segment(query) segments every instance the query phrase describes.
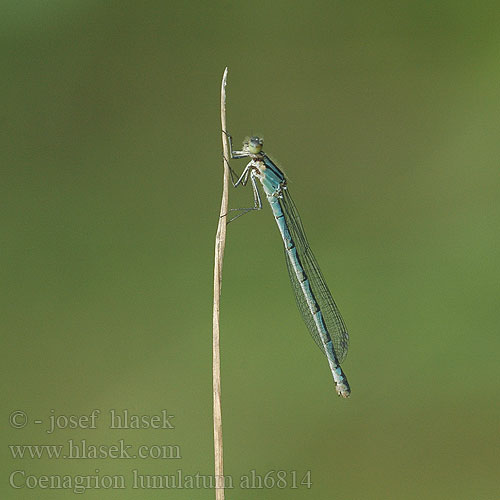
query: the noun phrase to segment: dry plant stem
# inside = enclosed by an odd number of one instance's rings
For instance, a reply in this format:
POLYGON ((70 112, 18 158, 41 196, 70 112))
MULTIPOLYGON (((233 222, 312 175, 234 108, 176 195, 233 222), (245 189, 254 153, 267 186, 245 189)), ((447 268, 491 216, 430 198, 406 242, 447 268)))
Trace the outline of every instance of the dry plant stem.
POLYGON ((223 159, 224 165, 223 191, 221 205, 220 216, 216 235, 215 248, 214 283, 213 314, 213 413, 214 435, 215 473, 215 482, 216 500, 224 500, 223 446, 222 429, 221 402, 220 361, 220 345, 219 338, 220 328, 219 315, 223 260, 226 236, 226 215, 228 211, 228 201, 229 169, 224 158, 229 158, 229 153, 226 134, 226 121, 225 104, 226 100, 225 91, 228 70, 226 68, 223 75, 221 90, 221 120, 223 151, 224 155, 223 159))

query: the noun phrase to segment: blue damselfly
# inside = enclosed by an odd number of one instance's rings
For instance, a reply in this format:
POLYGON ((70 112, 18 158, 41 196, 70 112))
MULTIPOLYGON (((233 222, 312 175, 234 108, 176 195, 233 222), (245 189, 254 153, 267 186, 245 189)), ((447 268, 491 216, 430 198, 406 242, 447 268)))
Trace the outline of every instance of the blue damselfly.
POLYGON ((234 187, 241 185, 245 186, 250 178, 254 196, 254 207, 236 210, 242 211, 233 220, 251 210, 260 210, 262 206, 256 179, 260 181, 277 223, 284 245, 286 264, 298 307, 313 338, 327 358, 335 383, 337 393, 344 398, 349 397, 350 389, 347 379, 340 365, 347 355, 349 337, 345 324, 335 303, 307 241, 300 217, 288 191, 285 175, 262 150, 263 140, 258 137, 252 137, 244 142, 242 151, 233 151, 231 136, 227 134, 230 146, 231 158, 236 159, 248 157, 250 160, 240 177, 235 180, 233 171, 230 167, 231 175, 234 187))

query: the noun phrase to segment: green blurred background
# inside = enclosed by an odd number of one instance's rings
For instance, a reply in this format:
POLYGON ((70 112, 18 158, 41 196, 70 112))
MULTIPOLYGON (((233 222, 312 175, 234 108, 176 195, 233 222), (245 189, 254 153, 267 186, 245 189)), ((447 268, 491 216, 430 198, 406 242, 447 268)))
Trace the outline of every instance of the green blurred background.
MULTIPOLYGON (((312 246, 351 332, 351 348, 344 366, 353 390, 351 400, 338 400, 327 365, 302 324, 289 284, 279 236, 268 206, 229 225, 222 298, 222 372, 225 472, 236 480, 226 499, 500 499, 499 307, 500 7, 494 2, 303 2, 27 1, 2 3, 2 44, 1 225, 3 448, 1 498, 74 498, 72 490, 13 489, 7 481, 12 470, 24 470, 27 475, 124 474, 127 490, 87 490, 86 498, 215 498, 207 489, 132 490, 131 470, 144 474, 213 474, 211 352, 213 251, 222 184, 219 103, 220 79, 228 65, 228 127, 238 145, 246 135, 263 134, 266 150, 286 172, 312 246), (69 438, 95 444, 175 444, 181 447, 181 460, 70 460, 13 458, 7 444, 65 444, 69 438), (312 488, 240 489, 237 482, 254 468, 261 476, 272 470, 297 471, 298 479, 311 470, 312 488), (108 410, 153 415, 164 409, 175 416, 175 430, 110 430, 108 410), (46 434, 50 414, 87 415, 96 407, 102 411, 97 429, 62 429, 46 434), (9 414, 23 409, 31 420, 23 430, 8 425, 9 414)), ((250 189, 230 193, 231 207, 248 206, 250 189)))

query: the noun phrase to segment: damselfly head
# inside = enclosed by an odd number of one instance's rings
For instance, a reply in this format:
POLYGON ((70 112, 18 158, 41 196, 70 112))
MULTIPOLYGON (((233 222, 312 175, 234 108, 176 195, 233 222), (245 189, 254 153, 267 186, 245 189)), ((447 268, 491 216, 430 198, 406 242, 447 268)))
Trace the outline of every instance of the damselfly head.
POLYGON ((244 145, 248 150, 251 154, 258 154, 262 150, 263 144, 263 139, 262 139, 258 137, 254 136, 245 141, 244 145))

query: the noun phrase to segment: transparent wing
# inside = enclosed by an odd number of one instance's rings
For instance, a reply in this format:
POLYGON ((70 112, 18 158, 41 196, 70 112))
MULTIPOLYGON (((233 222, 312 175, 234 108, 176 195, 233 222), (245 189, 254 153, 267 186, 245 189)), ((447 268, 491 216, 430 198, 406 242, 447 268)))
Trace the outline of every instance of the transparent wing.
MULTIPOLYGON (((328 331, 332 339, 336 354, 339 362, 343 361, 347 355, 349 338, 348 332, 339 310, 333 299, 315 258, 309 246, 300 217, 294 203, 287 190, 283 189, 283 197, 280 201, 288 229, 297 249, 297 253, 310 284, 313 293, 322 313, 328 331)), ((299 310, 312 337, 324 353, 324 348, 311 313, 294 270, 285 251, 285 260, 299 310)))

